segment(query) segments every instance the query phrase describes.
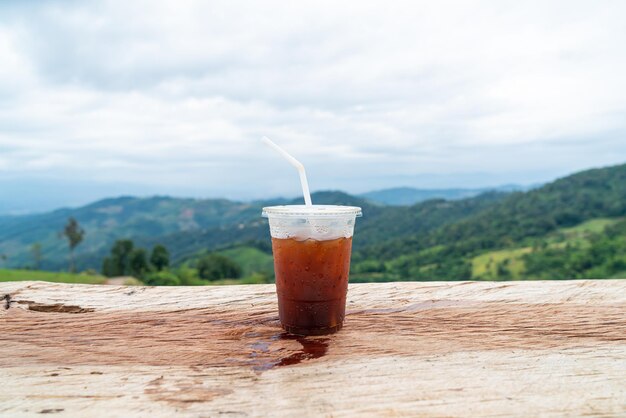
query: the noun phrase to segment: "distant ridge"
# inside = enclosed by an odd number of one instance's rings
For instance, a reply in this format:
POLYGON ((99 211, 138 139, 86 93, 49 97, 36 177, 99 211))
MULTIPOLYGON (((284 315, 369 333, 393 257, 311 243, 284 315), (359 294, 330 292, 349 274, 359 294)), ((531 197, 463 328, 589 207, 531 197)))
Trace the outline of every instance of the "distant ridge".
MULTIPOLYGON (((313 193, 313 201, 320 204, 343 204, 363 207, 364 216, 358 220, 352 255, 353 281, 434 280, 465 280, 470 279, 626 277, 626 164, 578 172, 529 191, 517 191, 521 186, 509 185, 496 188, 423 190, 410 188, 390 189, 398 195, 421 193, 424 201, 412 205, 384 204, 363 196, 353 196, 340 191, 326 191, 313 193), (436 198, 438 193, 446 193, 444 198, 436 198), (472 197, 464 197, 468 193, 478 193, 472 197)), ((101 200, 82 207, 61 209, 34 215, 0 217, 0 266, 12 268, 27 268, 33 264, 32 245, 40 244, 39 267, 57 271, 67 268, 68 244, 58 236, 69 216, 75 217, 86 231, 85 241, 76 249, 76 260, 79 270, 98 269, 115 240, 131 237, 137 246, 149 249, 159 242, 170 250, 175 267, 194 260, 199 254, 248 246, 269 253, 270 246, 267 222, 261 215, 262 206, 281 204, 302 204, 302 198, 246 202, 239 202, 222 199, 184 199, 161 196, 142 198, 126 196, 101 200)))
POLYGON ((433 189, 422 189, 410 187, 400 187, 384 189, 364 193, 358 196, 376 203, 395 206, 408 206, 428 200, 433 199, 458 200, 473 197, 489 191, 509 192, 520 191, 527 191, 540 185, 525 186, 513 184, 508 184, 500 186, 483 188, 455 188, 433 189))

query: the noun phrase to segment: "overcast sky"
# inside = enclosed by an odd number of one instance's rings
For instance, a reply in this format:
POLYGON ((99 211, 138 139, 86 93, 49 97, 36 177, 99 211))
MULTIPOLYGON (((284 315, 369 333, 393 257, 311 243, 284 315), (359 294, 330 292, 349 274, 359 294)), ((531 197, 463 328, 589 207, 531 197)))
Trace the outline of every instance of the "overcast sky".
POLYGON ((67 203, 119 193, 241 197, 297 196, 299 187, 296 173, 258 140, 266 134, 306 164, 312 189, 342 189, 355 193, 390 186, 440 187, 538 183, 585 168, 620 163, 626 161, 626 1, 454 1, 335 1, 292 2, 182 1, 44 2, 0 2, 0 198, 41 194, 41 188, 68 184, 67 203))

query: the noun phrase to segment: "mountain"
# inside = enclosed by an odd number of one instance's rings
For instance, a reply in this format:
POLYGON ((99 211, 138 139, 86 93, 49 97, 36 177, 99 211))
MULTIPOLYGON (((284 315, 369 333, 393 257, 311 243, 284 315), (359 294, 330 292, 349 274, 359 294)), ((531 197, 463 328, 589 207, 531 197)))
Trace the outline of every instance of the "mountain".
MULTIPOLYGON (((269 229, 266 220, 260 217, 262 206, 281 204, 299 204, 299 200, 271 200, 246 203, 212 199, 182 199, 158 196, 150 198, 123 197, 103 200, 75 209, 63 209, 43 214, 0 217, 0 254, 6 254, 8 267, 27 267, 33 264, 31 248, 34 243, 40 243, 42 252, 41 268, 54 270, 65 269, 68 263, 68 247, 60 232, 69 217, 74 217, 86 232, 84 241, 75 249, 78 269, 100 269, 102 262, 115 240, 131 237, 137 245, 147 248, 162 243, 169 248, 174 262, 179 263, 194 257, 198 252, 248 243, 265 248, 269 247, 269 229)), ((355 248, 389 240, 397 239, 428 231, 480 211, 505 195, 493 193, 472 199, 453 202, 435 200, 408 207, 391 207, 376 205, 364 199, 338 191, 326 191, 312 194, 314 202, 321 204, 337 204, 361 206, 365 215, 358 220, 358 239, 353 240, 355 248)))
MULTIPOLYGON (((558 180, 530 192, 517 192, 472 215, 424 234, 416 234, 398 239, 380 242, 359 250, 355 256, 355 260, 377 260, 385 266, 384 271, 394 277, 409 277, 417 279, 463 279, 478 278, 472 264, 477 256, 492 252, 492 261, 502 254, 493 254, 494 250, 523 251, 515 260, 521 262, 546 249, 554 250, 566 246, 570 252, 580 253, 596 239, 601 240, 605 230, 595 232, 597 236, 578 242, 559 239, 559 234, 565 234, 568 229, 595 219, 607 219, 614 223, 619 239, 620 223, 626 214, 626 164, 607 168, 587 170, 558 180)), ((505 265, 501 265, 502 278, 514 273, 505 265)), ((562 272, 571 271, 566 269, 557 270, 562 272)))
POLYGON ((374 202, 387 205, 404 205, 409 206, 424 201, 434 199, 456 200, 468 198, 492 191, 507 192, 520 191, 524 191, 537 186, 523 186, 511 184, 488 188, 458 188, 436 189, 421 189, 409 187, 405 187, 391 188, 373 191, 361 194, 358 196, 374 202))
POLYGON ((80 268, 100 268, 101 255, 106 253, 115 240, 123 238, 147 238, 164 236, 172 233, 217 228, 242 222, 260 214, 260 208, 265 204, 273 204, 281 201, 247 203, 235 202, 222 199, 178 199, 158 196, 150 198, 123 197, 102 200, 86 206, 74 209, 62 209, 37 215, 9 216, 0 217, 0 254, 6 254, 8 266, 28 266, 31 262, 30 248, 35 242, 42 246, 42 267, 46 269, 60 269, 67 264, 67 248, 60 234, 69 217, 74 217, 86 232, 84 242, 79 245, 77 252, 80 268), (84 263, 80 258, 91 253, 90 262, 84 263))
MULTIPOLYGON (((261 217, 261 207, 276 203, 268 202, 258 202, 260 203, 247 219, 235 224, 228 224, 210 228, 196 229, 192 231, 178 231, 167 235, 155 237, 142 237, 137 240, 138 245, 149 247, 158 243, 163 243, 171 250, 173 262, 182 262, 192 257, 201 250, 221 248, 243 243, 252 243, 266 248, 270 247, 269 227, 266 219, 261 217)), ((312 193, 312 200, 318 204, 338 204, 356 206, 360 206, 367 215, 361 219, 367 219, 366 223, 371 222, 383 213, 395 209, 378 207, 360 198, 336 190, 312 193)), ((295 199, 281 204, 302 204, 301 200, 295 199)))
MULTIPOLYGON (((547 279, 626 276, 626 164, 580 172, 528 191, 502 192, 490 191, 472 197, 454 200, 432 199, 411 205, 395 206, 382 205, 361 196, 352 196, 339 191, 318 192, 312 196, 316 203, 354 205, 363 207, 364 216, 358 220, 353 244, 352 281, 428 280, 493 280, 535 278, 547 279)), ((267 221, 260 216, 262 206, 277 204, 302 203, 295 200, 277 200, 246 203, 219 199, 179 199, 158 196, 150 198, 123 197, 103 200, 77 209, 64 209, 37 215, 0 217, 0 255, 7 254, 8 260, 0 259, 0 266, 21 267, 32 265, 31 246, 35 243, 42 245, 42 268, 53 270, 67 269, 68 245, 58 236, 68 218, 75 217, 87 233, 76 254, 79 269, 98 269, 116 239, 132 238, 136 245, 148 249, 157 243, 164 244, 170 250, 175 266, 191 262, 203 254, 216 251, 234 258, 249 272, 254 272, 254 263, 248 263, 246 256, 261 260, 267 270, 270 242, 267 221)))
MULTIPOLYGON (((85 239, 76 249, 78 269, 99 269, 103 258, 117 239, 130 238, 142 245, 150 246, 160 242, 171 248, 175 258, 181 258, 202 249, 228 245, 235 241, 268 240, 269 231, 266 222, 261 216, 262 206, 302 203, 298 200, 276 199, 244 203, 220 199, 185 199, 157 196, 149 198, 122 197, 101 200, 86 206, 72 209, 61 209, 41 214, 14 216, 0 216, 0 254, 7 256, 6 265, 10 267, 27 267, 33 263, 31 248, 36 242, 41 245, 41 268, 54 270, 66 268, 68 255, 67 244, 60 234, 69 217, 74 217, 85 231, 85 239)), ((370 204, 362 199, 337 192, 321 192, 313 195, 317 202, 329 204, 347 204, 360 205, 369 210, 370 204)))
MULTIPOLYGON (((358 206, 363 209, 364 216, 357 221, 357 235, 353 241, 353 247, 357 249, 389 240, 395 240, 432 230, 448 223, 458 221, 487 207, 505 196, 501 193, 490 193, 471 199, 455 202, 436 200, 425 202, 409 207, 382 207, 339 191, 314 192, 313 201, 320 204, 340 204, 358 206)), ((167 243, 172 252, 173 259, 179 262, 188 259, 202 249, 213 249, 240 243, 259 243, 269 249, 269 229, 266 221, 257 215, 247 222, 243 222, 235 226, 226 226, 183 232, 178 232, 165 236, 137 240, 139 244, 148 247, 160 242, 167 243)))

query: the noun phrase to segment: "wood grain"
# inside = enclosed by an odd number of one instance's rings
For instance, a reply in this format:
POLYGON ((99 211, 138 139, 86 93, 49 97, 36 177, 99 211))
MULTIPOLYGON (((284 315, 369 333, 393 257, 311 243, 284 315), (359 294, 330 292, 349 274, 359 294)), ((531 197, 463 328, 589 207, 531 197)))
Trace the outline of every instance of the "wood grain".
POLYGON ((527 415, 564 416, 579 415, 610 416, 626 414, 626 280, 611 281, 394 283, 352 285, 349 292, 348 313, 343 331, 328 337, 298 338, 284 334, 279 325, 273 285, 209 287, 139 287, 71 285, 32 282, 0 283, 0 367, 2 371, 0 415, 118 416, 269 416, 404 416, 527 415))

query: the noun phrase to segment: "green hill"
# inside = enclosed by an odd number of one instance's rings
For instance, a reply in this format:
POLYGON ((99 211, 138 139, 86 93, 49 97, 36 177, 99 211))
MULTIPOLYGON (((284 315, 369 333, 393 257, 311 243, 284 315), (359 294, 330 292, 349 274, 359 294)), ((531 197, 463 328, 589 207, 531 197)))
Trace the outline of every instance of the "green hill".
MULTIPOLYGON (((41 245, 41 268, 52 270, 67 269, 68 246, 59 234, 69 216, 75 217, 86 232, 85 240, 77 248, 76 257, 79 270, 99 269, 115 239, 132 238, 138 246, 149 248, 158 243, 166 245, 170 250, 175 266, 194 256, 200 251, 212 251, 239 245, 270 249, 267 221, 260 216, 262 206, 286 203, 300 203, 296 201, 264 201, 245 203, 217 200, 176 199, 167 197, 139 198, 123 197, 103 200, 81 208, 60 210, 38 215, 0 217, 0 253, 7 256, 5 265, 13 268, 30 267, 34 264, 31 248, 35 242, 41 245)), ((434 200, 407 207, 388 207, 370 203, 366 200, 336 191, 313 193, 315 203, 354 205, 361 206, 366 215, 358 221, 358 234, 353 246, 358 249, 376 243, 391 241, 433 230, 447 223, 454 222, 480 211, 507 195, 502 193, 491 193, 475 198, 452 202, 434 200)))
MULTIPOLYGON (((450 202, 439 200, 425 202, 409 207, 385 207, 372 204, 362 199, 337 191, 313 193, 313 201, 320 204, 338 204, 361 206, 365 215, 357 221, 357 233, 352 244, 356 250, 384 242, 392 241, 433 230, 446 224, 458 221, 483 210, 507 195, 503 193, 489 193, 472 199, 450 202)), ((201 250, 217 250, 235 245, 246 245, 251 243, 255 246, 270 249, 269 229, 266 220, 260 217, 260 209, 250 221, 231 226, 173 233, 166 236, 136 240, 140 246, 149 247, 158 242, 164 243, 171 249, 173 261, 176 264, 193 257, 201 250)))
MULTIPOLYGON (((483 280, 512 279, 516 280, 534 278, 535 279, 591 277, 585 268, 567 272, 565 256, 572 254, 582 254, 594 246, 597 239, 611 235, 614 226, 620 224, 623 218, 596 218, 584 222, 573 227, 560 228, 542 238, 535 239, 531 246, 490 251, 480 254, 472 259, 472 278, 483 280), (550 266, 546 261, 547 256, 551 257, 550 266), (559 256, 560 260, 556 260, 554 256, 559 256)), ((591 264, 595 267, 605 262, 600 256, 598 260, 591 260, 591 264)), ((602 277, 612 276, 620 271, 613 271, 608 274, 601 274, 602 277)))
MULTIPOLYGON (((364 216, 358 220, 353 245, 352 281, 426 280, 460 280, 464 279, 497 280, 536 278, 551 279, 594 277, 606 278, 623 276, 626 205, 626 164, 580 172, 526 192, 490 192, 460 200, 433 199, 408 206, 386 206, 337 191, 317 192, 312 197, 315 203, 354 205, 363 207, 364 216)), ((139 198, 124 197, 100 201, 81 208, 60 210, 40 215, 0 217, 0 267, 27 267, 33 265, 31 245, 41 243, 43 269, 59 270, 67 268, 67 245, 57 234, 70 216, 75 217, 87 232, 85 242, 78 247, 77 262, 79 270, 100 268, 103 259, 116 239, 132 238, 137 246, 147 248, 159 242, 169 248, 174 268, 190 261, 207 252, 223 253, 242 267, 246 276, 271 273, 271 252, 267 221, 260 216, 262 206, 298 202, 281 200, 245 203, 216 199, 176 199, 167 197, 139 198)))
POLYGON ((77 264, 79 269, 100 268, 102 259, 115 240, 125 238, 148 240, 166 236, 180 232, 215 230, 228 226, 229 228, 259 217, 261 207, 271 202, 242 203, 219 199, 179 199, 167 197, 137 198, 127 197, 99 201, 84 207, 73 209, 63 209, 43 214, 20 216, 8 216, 0 217, 0 253, 6 256, 6 265, 13 267, 29 267, 33 264, 31 252, 31 246, 35 243, 41 244, 41 268, 55 270, 67 268, 68 246, 59 234, 70 216, 76 218, 86 232, 84 242, 77 247, 77 264))
MULTIPOLYGON (((355 258, 359 261, 373 259, 382 260, 387 275, 423 280, 482 278, 473 276, 473 260, 478 256, 489 251, 522 248, 542 245, 542 240, 548 240, 551 234, 596 218, 608 218, 615 219, 626 215, 626 164, 612 167, 585 171, 563 178, 532 191, 514 193, 478 212, 456 222, 449 223, 425 234, 418 234, 369 246, 359 251, 355 258)), ((501 274, 493 278, 511 278, 518 266, 508 268, 500 268, 501 274)), ((565 278, 573 269, 565 269, 556 278, 565 278)), ((527 260, 533 260, 533 254, 526 254, 527 260)), ((570 253, 580 251, 569 246, 570 253)), ((598 232, 598 236, 602 237, 604 232, 598 232)))

